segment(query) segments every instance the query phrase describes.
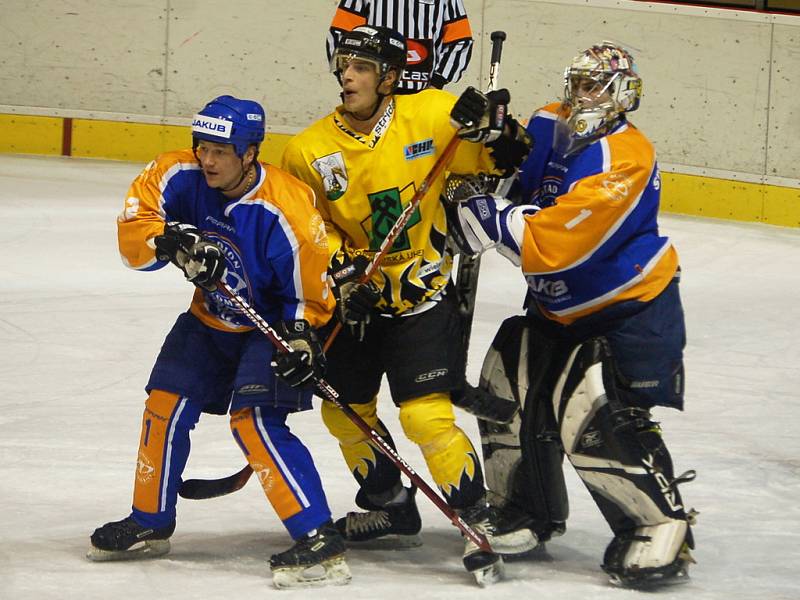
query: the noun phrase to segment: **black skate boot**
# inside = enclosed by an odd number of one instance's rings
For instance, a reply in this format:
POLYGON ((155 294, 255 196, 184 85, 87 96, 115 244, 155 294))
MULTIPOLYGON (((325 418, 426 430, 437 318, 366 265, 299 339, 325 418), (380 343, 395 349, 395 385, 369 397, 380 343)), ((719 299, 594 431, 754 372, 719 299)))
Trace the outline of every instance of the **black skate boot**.
POLYGON ((493 550, 502 555, 505 561, 534 560, 548 560, 548 556, 545 543, 554 535, 560 535, 564 530, 562 522, 560 533, 556 529, 559 524, 541 523, 525 512, 518 509, 512 505, 508 504, 502 507, 490 505, 490 520, 494 530, 491 534, 491 543, 493 550))
POLYGON ((422 542, 419 533, 421 529, 421 518, 415 502, 416 486, 407 487, 408 496, 405 501, 399 504, 389 504, 382 506, 374 505, 360 491, 355 501, 361 508, 365 508, 369 512, 351 512, 336 521, 336 528, 348 543, 356 543, 375 548, 401 549, 421 546, 422 542))
POLYGON ((345 544, 343 539, 330 521, 310 533, 298 539, 290 549, 272 556, 270 562, 275 587, 279 589, 331 585, 344 585, 350 582, 351 574, 345 559, 345 544))
POLYGON ((520 527, 516 529, 500 529, 498 525, 500 520, 495 509, 481 502, 476 505, 462 511, 460 516, 471 528, 485 537, 494 551, 490 553, 483 550, 470 539, 466 539, 463 559, 463 563, 465 567, 475 578, 479 585, 484 586, 497 582, 502 578, 504 570, 502 554, 524 554, 536 548, 538 541, 532 530, 528 527, 520 527))
POLYGON ((141 526, 130 516, 120 521, 107 523, 94 531, 90 539, 92 546, 87 553, 87 558, 93 561, 111 561, 158 557, 168 553, 170 549, 169 538, 175 530, 175 523, 163 528, 154 529, 141 526))

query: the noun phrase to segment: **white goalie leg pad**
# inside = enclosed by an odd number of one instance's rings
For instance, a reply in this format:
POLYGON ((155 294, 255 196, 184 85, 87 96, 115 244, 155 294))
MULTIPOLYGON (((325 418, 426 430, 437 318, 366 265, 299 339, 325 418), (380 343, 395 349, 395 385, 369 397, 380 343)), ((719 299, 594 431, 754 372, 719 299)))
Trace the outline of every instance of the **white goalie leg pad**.
POLYGON ((638 539, 632 541, 619 561, 622 567, 627 570, 659 568, 673 561, 680 553, 687 536, 688 524, 686 520, 671 519, 656 525, 636 527, 635 535, 638 539), (670 561, 665 563, 665 559, 670 561))
POLYGON ((611 357, 603 340, 591 340, 573 351, 558 381, 552 398, 564 449, 576 471, 590 491, 617 536, 607 551, 604 568, 611 573, 621 574, 623 579, 669 568, 671 575, 676 575, 681 560, 688 555, 687 541, 690 537, 688 519, 672 477, 671 462, 658 434, 651 433, 657 426, 650 421, 648 413, 642 409, 622 406, 617 397, 611 357), (652 445, 655 438, 661 445, 652 445))

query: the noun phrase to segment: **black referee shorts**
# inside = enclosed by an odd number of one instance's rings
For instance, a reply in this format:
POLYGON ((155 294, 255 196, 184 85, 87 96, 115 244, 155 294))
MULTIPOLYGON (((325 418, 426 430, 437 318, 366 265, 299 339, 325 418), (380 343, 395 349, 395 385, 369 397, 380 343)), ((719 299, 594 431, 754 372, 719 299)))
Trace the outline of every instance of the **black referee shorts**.
MULTIPOLYGON (((438 392, 445 392, 461 387, 460 376, 463 369, 462 360, 461 324, 454 298, 455 294, 451 291, 434 307, 420 314, 404 317, 390 317, 374 316, 367 328, 364 340, 358 343, 344 326, 327 353, 328 365, 325 378, 336 390, 344 404, 367 404, 379 392, 382 376, 386 374, 393 401, 398 405, 406 400, 438 392)), ((332 320, 322 333, 326 337, 337 320, 332 320)))

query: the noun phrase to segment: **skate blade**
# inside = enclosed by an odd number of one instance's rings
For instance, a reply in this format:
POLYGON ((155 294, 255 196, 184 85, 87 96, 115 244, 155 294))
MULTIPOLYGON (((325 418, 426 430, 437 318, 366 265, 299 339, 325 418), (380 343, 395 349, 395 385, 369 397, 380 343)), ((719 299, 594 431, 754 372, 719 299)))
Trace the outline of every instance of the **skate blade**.
POLYGON ((103 550, 93 546, 87 551, 86 558, 94 562, 104 562, 117 561, 136 560, 154 558, 162 556, 166 554, 170 551, 170 544, 169 540, 150 540, 133 546, 127 550, 117 551, 103 550))
POLYGON ((477 583, 480 587, 486 587, 498 582, 504 578, 505 572, 504 562, 500 556, 499 560, 492 564, 483 568, 471 572, 477 583))
POLYGON ((611 584, 622 588, 649 591, 688 583, 690 579, 687 568, 683 568, 674 573, 663 575, 654 574, 642 577, 622 577, 616 574, 611 574, 608 579, 611 584))
POLYGON ((360 541, 350 540, 345 540, 348 548, 370 550, 405 550, 422 546, 423 542, 420 534, 408 535, 403 535, 392 534, 369 540, 360 541))
POLYGON ((307 587, 319 587, 329 585, 345 585, 349 583, 352 576, 344 556, 341 555, 310 567, 284 567, 273 569, 273 584, 278 589, 302 588, 307 587))

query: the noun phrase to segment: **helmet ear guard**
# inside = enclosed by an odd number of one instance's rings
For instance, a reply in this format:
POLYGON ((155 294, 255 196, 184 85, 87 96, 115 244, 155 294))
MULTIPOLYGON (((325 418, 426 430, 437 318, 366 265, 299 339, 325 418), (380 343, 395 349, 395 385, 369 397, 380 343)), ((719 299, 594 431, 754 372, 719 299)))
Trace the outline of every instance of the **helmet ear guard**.
POLYGON ((239 99, 228 95, 218 97, 211 101, 198 113, 193 117, 192 128, 193 144, 195 148, 200 140, 233 145, 237 155, 242 158, 250 145, 256 146, 256 150, 265 137, 265 126, 266 116, 263 107, 256 101, 239 99))
POLYGON ((642 81, 637 71, 632 55, 623 47, 612 42, 604 41, 599 44, 591 47, 575 57, 564 73, 564 103, 569 107, 570 113, 567 123, 573 136, 580 138, 591 138, 606 133, 622 113, 631 112, 638 108, 642 93, 642 81), (593 82, 594 85, 589 92, 580 88, 587 82, 593 82))

